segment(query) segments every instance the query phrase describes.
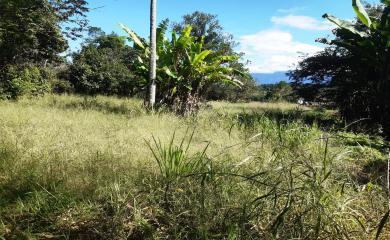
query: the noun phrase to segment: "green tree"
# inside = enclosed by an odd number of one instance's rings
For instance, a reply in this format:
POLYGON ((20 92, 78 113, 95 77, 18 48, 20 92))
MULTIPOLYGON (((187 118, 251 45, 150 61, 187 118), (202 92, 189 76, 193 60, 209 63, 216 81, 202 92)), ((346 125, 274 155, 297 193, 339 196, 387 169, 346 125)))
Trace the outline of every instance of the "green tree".
POLYGON ((191 14, 184 15, 182 22, 173 24, 173 30, 179 33, 183 31, 188 25, 193 26, 193 30, 191 34, 195 39, 197 41, 204 41, 204 49, 214 50, 215 54, 225 55, 229 55, 235 52, 233 49, 237 44, 233 39, 232 35, 224 32, 223 28, 220 23, 217 15, 210 14, 198 11, 191 14))
POLYGON ((16 98, 16 93, 25 94, 30 90, 33 95, 37 92, 43 92, 33 90, 38 88, 42 89, 46 89, 47 82, 50 75, 46 68, 51 64, 55 64, 64 60, 59 54, 65 51, 68 46, 66 37, 77 37, 86 24, 85 13, 88 9, 86 0, 0 0, 0 7, 1 11, 0 18, 0 95, 7 97, 11 96, 16 98), (43 85, 39 87, 40 82, 43 85))
POLYGON ((353 4, 359 21, 353 22, 342 20, 328 14, 323 16, 338 26, 334 31, 335 36, 334 40, 320 39, 320 42, 329 45, 326 49, 318 54, 301 62, 296 70, 290 73, 296 87, 303 89, 313 86, 318 92, 312 91, 325 101, 336 104, 344 118, 349 121, 364 119, 364 124, 375 125, 388 136, 390 135, 390 82, 390 1, 383 1, 383 5, 375 6, 368 6, 367 12, 359 1, 355 0, 353 4))
POLYGON ((133 74, 131 69, 133 59, 135 56, 132 48, 126 45, 126 38, 118 36, 114 34, 107 35, 100 30, 93 28, 90 32, 90 38, 87 39, 81 50, 73 55, 73 61, 69 70, 70 74, 69 78, 78 93, 89 94, 117 95, 124 96, 133 96, 139 90, 138 87, 137 77, 133 74))
POLYGON ((4 67, 8 64, 18 64, 26 62, 43 63, 48 60, 58 60, 57 54, 64 51, 67 47, 66 40, 62 35, 58 26, 56 18, 53 14, 47 1, 35 0, 28 1, 24 0, 2 0, 0 3, 0 8, 2 12, 0 16, 0 68, 4 67))
POLYGON ((1 11, 0 18, 0 69, 4 67, 8 64, 35 63, 42 64, 59 60, 58 54, 66 50, 67 46, 66 36, 76 36, 86 24, 82 17, 87 10, 86 5, 86 1, 82 0, 0 0, 0 7, 1 11), (74 26, 61 29, 59 25, 68 25, 74 26))

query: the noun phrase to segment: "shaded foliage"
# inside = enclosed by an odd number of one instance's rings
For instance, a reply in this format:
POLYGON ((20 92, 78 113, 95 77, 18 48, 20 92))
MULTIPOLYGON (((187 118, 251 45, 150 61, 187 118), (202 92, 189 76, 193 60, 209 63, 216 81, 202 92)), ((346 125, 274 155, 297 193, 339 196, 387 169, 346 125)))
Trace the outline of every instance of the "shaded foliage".
POLYGON ((367 15, 370 15, 370 20, 364 20, 364 14, 358 15, 359 19, 355 22, 349 22, 341 20, 329 15, 323 15, 339 26, 333 32, 335 36, 334 40, 319 39, 320 42, 329 45, 326 49, 314 56, 306 58, 299 64, 298 68, 290 73, 290 77, 294 80, 295 87, 299 93, 336 105, 345 119, 349 121, 364 119, 363 123, 368 126, 375 127, 376 131, 383 132, 390 137, 390 88, 390 37, 389 33, 390 27, 390 4, 385 1, 385 5, 373 6, 368 6, 367 15))
POLYGON ((76 38, 86 25, 85 12, 88 11, 86 0, 1 0, 0 5, 1 11, 0 18, 0 94, 4 97, 8 98, 10 97, 15 98, 19 95, 34 93, 38 87, 40 93, 46 88, 51 77, 47 76, 48 71, 47 67, 55 65, 59 63, 64 62, 64 58, 59 55, 68 48, 66 37, 76 38))
POLYGON ((8 98, 16 99, 17 97, 25 95, 30 96, 38 96, 48 92, 50 88, 47 80, 48 76, 46 71, 36 66, 31 66, 19 67, 10 65, 5 69, 3 70, 1 78, 8 79, 4 82, 0 82, 0 99, 10 99, 8 98))
POLYGON ((135 54, 132 48, 126 45, 125 38, 112 34, 107 35, 98 29, 94 28, 90 32, 90 38, 87 39, 81 50, 73 55, 73 62, 69 71, 69 78, 75 87, 76 92, 80 93, 89 94, 117 95, 124 96, 132 96, 137 91, 140 84, 137 81, 137 77, 131 71, 132 62, 135 57, 135 54))
POLYGON ((291 84, 284 81, 281 81, 275 84, 267 84, 261 85, 262 88, 265 93, 264 100, 267 101, 291 101, 295 100, 295 94, 292 88, 291 84))
POLYGON ((0 1, 0 7, 2 13, 0 17, 0 68, 2 68, 7 64, 17 64, 26 62, 41 63, 58 60, 58 54, 66 50, 68 46, 65 37, 68 36, 78 37, 80 32, 86 26, 86 22, 84 13, 88 11, 86 0, 4 0, 0 1), (62 31, 60 25, 71 24, 74 27, 67 27, 62 31))
POLYGON ((0 4, 2 11, 0 18, 0 70, 7 64, 19 64, 27 62, 42 63, 48 60, 58 60, 57 54, 64 51, 67 47, 66 41, 62 35, 58 26, 58 22, 47 1, 37 0, 28 1, 22 0, 2 0, 0 4))

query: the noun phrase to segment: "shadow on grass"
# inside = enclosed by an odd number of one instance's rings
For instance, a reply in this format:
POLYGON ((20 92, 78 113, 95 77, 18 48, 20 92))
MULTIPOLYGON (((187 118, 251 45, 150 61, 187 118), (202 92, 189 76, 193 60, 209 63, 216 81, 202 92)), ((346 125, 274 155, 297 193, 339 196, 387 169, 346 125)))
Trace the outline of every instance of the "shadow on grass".
POLYGON ((144 111, 141 105, 133 104, 124 102, 118 103, 113 102, 90 97, 83 97, 85 98, 74 99, 64 102, 58 101, 54 98, 50 105, 52 107, 68 110, 91 110, 111 114, 130 115, 135 117, 141 115, 144 111))
POLYGON ((386 186, 386 179, 387 173, 386 175, 388 165, 387 161, 379 159, 372 161, 363 166, 362 170, 357 174, 357 179, 359 183, 364 184, 372 183, 377 184, 382 186, 386 186))
POLYGON ((245 112, 237 114, 237 118, 239 126, 248 129, 253 129, 263 118, 267 118, 275 121, 281 124, 299 121, 303 123, 311 126, 316 125, 324 130, 329 130, 337 128, 343 128, 342 123, 336 116, 332 115, 321 109, 317 109, 309 111, 305 111, 297 109, 283 111, 278 109, 268 109, 256 112, 254 111, 250 113, 245 112))

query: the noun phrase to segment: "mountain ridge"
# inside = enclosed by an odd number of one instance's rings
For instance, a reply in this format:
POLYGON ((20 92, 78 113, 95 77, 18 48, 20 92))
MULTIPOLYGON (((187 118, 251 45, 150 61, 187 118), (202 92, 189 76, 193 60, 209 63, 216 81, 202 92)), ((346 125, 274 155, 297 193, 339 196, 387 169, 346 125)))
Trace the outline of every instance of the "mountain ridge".
POLYGON ((252 77, 256 80, 257 84, 274 84, 279 82, 282 81, 291 82, 286 74, 288 72, 284 72, 280 71, 282 72, 266 73, 251 73, 252 77))

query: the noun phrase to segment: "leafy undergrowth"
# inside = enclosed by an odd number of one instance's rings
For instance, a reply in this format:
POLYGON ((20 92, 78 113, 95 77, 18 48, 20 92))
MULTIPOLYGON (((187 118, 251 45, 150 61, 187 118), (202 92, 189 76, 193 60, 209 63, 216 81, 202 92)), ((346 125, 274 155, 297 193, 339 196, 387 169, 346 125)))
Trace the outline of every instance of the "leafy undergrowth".
POLYGON ((387 156, 385 152, 386 142, 379 138, 339 131, 324 132, 319 121, 307 121, 306 116, 319 114, 309 109, 296 109, 295 105, 238 105, 212 103, 212 108, 203 110, 197 117, 181 118, 167 112, 149 113, 143 110, 141 101, 100 97, 90 98, 71 96, 48 96, 42 99, 24 100, 17 102, 0 102, 0 238, 9 239, 376 239, 388 239, 390 235, 388 220, 388 193, 386 189, 387 156))

